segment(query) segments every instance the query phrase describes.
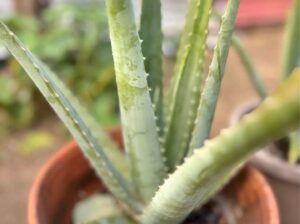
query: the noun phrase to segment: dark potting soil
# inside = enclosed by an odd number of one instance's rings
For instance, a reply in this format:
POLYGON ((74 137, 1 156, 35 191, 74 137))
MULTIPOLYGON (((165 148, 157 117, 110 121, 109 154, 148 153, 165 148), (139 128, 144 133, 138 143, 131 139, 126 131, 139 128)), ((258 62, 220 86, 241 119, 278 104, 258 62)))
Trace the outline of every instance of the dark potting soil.
MULTIPOLYGON (((285 137, 273 143, 268 152, 286 161, 288 161, 288 157, 289 143, 289 139, 286 137, 285 137)), ((298 159, 297 164, 300 165, 300 159, 298 159)))
POLYGON ((200 208, 195 210, 184 220, 183 224, 218 224, 222 216, 222 210, 220 206, 215 199, 212 199, 206 204, 200 208))

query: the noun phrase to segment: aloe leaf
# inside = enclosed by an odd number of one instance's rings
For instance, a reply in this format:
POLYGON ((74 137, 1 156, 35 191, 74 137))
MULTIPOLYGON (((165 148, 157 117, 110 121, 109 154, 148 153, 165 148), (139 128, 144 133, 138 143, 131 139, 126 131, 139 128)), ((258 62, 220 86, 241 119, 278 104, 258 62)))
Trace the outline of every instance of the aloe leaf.
MULTIPOLYGON (((232 45, 235 49, 243 65, 251 80, 251 81, 257 92, 260 96, 261 98, 265 98, 268 95, 266 87, 261 77, 263 77, 262 76, 254 65, 249 55, 245 49, 241 41, 238 36, 233 33, 232 36, 232 45)), ((216 12, 214 11, 213 13, 216 19, 221 23, 222 19, 220 15, 216 12)))
POLYGON ((283 80, 287 78, 289 74, 293 73, 292 72, 295 68, 300 66, 300 49, 299 45, 300 35, 299 29, 300 25, 300 0, 294 0, 292 6, 288 19, 288 21, 286 26, 284 46, 284 51, 282 78, 283 80))
POLYGON ((196 206, 201 206, 213 195, 222 188, 226 178, 232 177, 232 172, 238 170, 235 165, 239 166, 241 162, 246 160, 258 147, 263 145, 274 139, 278 139, 284 136, 299 125, 300 119, 300 98, 298 84, 300 81, 300 71, 298 70, 270 96, 266 98, 262 104, 254 111, 243 118, 240 123, 233 127, 222 131, 221 134, 205 144, 201 150, 195 150, 193 155, 185 160, 169 178, 164 183, 159 189, 152 200, 149 205, 144 211, 140 219, 143 224, 154 224, 159 223, 164 224, 181 222, 196 206))
MULTIPOLYGON (((284 81, 288 76, 295 68, 300 67, 300 49, 299 45, 300 35, 299 29, 300 25, 300 0, 294 0, 290 11, 286 25, 285 32, 283 54, 283 69, 281 77, 284 81)), ((289 139, 290 143, 289 150, 289 161, 291 164, 295 164, 299 157, 299 142, 296 138, 297 132, 289 134, 289 139)))
POLYGON ((262 79, 260 78, 263 76, 261 76, 252 62, 250 57, 243 47, 241 42, 239 38, 235 35, 233 35, 232 38, 232 45, 238 54, 239 57, 251 80, 251 81, 257 92, 260 96, 261 98, 265 98, 268 94, 265 86, 262 79))
POLYGON ((123 212, 116 200, 112 195, 108 194, 103 194, 99 193, 91 196, 77 203, 73 211, 73 223, 76 224, 81 224, 83 223, 106 218, 116 217, 121 216, 123 212))
POLYGON ((80 104, 73 101, 67 97, 71 94, 62 83, 57 82, 58 80, 52 73, 48 73, 49 69, 43 66, 43 65, 21 42, 3 23, 0 23, 0 41, 8 49, 21 65, 39 89, 49 103, 77 141, 83 152, 94 168, 106 185, 116 197, 124 202, 124 206, 130 210, 131 207, 135 211, 139 210, 139 206, 134 197, 130 191, 129 186, 124 177, 120 174, 107 156, 103 149, 108 150, 107 146, 111 146, 111 144, 106 145, 108 141, 104 141, 99 145, 96 138, 87 125, 84 117, 80 115, 81 109, 76 108, 73 103, 77 106, 80 104))
MULTIPOLYGON (((239 37, 233 33, 232 36, 232 45, 236 51, 243 65, 251 80, 251 81, 257 92, 260 96, 261 98, 265 98, 268 95, 266 87, 261 77, 262 77, 253 63, 250 56, 245 49, 239 37)), ((213 13, 216 19, 221 23, 222 19, 221 15, 214 11, 213 13)))
POLYGON ((135 224, 137 223, 124 216, 119 215, 121 216, 111 217, 105 218, 92 221, 84 223, 85 224, 135 224))
POLYGON ((209 136, 214 115, 217 101, 220 92, 221 82, 223 78, 225 66, 227 60, 230 44, 231 46, 232 35, 234 28, 236 18, 240 0, 229 0, 227 6, 225 13, 223 16, 216 46, 214 50, 212 61, 209 68, 209 72, 201 95, 201 100, 198 109, 197 114, 197 118, 195 122, 195 127, 193 133, 192 140, 189 147, 189 154, 191 154, 194 148, 200 148, 204 142, 209 136))
POLYGON ((167 127, 165 135, 164 144, 166 150, 167 164, 170 170, 174 169, 175 165, 181 162, 188 148, 196 116, 197 107, 200 101, 200 88, 203 78, 203 64, 205 53, 205 47, 208 30, 208 23, 212 4, 211 0, 206 1, 198 0, 191 0, 189 3, 189 10, 187 20, 184 31, 182 35, 178 58, 175 67, 174 79, 172 83, 170 95, 169 112, 167 120, 167 127))
POLYGON ((72 93, 64 84, 44 63, 40 62, 46 72, 51 76, 53 81, 59 89, 64 89, 64 94, 78 112, 80 116, 84 121, 91 133, 93 133, 96 140, 98 144, 103 146, 103 149, 118 171, 124 176, 126 180, 129 180, 129 170, 126 158, 124 154, 120 151, 116 145, 101 127, 98 123, 93 116, 90 115, 86 108, 82 106, 82 105, 78 100, 72 93))
POLYGON ((162 136, 163 134, 163 125, 164 121, 163 114, 163 80, 162 57, 162 42, 161 17, 161 5, 160 0, 143 0, 142 3, 141 24, 139 33, 142 40, 142 52, 145 58, 144 65, 145 63, 145 71, 149 74, 148 81, 149 88, 151 89, 150 94, 152 101, 154 105, 154 111, 157 118, 157 124, 160 129, 159 135, 162 136))
POLYGON ((300 158, 300 130, 299 130, 292 132, 289 136, 290 145, 289 148, 288 155, 288 159, 290 163, 290 164, 295 165, 297 164, 297 162, 300 158))
POLYGON ((114 197, 110 194, 95 194, 77 203, 74 209, 73 214, 73 220, 74 224, 81 224, 85 223, 94 224, 135 224, 136 222, 126 215, 114 197))
POLYGON ((135 186, 135 191, 139 194, 141 199, 146 202, 152 197, 156 189, 162 182, 166 172, 158 138, 158 134, 147 81, 140 41, 134 17, 132 4, 130 0, 107 0, 106 2, 114 62, 115 66, 117 86, 118 90, 125 147, 129 161, 132 179, 135 186))

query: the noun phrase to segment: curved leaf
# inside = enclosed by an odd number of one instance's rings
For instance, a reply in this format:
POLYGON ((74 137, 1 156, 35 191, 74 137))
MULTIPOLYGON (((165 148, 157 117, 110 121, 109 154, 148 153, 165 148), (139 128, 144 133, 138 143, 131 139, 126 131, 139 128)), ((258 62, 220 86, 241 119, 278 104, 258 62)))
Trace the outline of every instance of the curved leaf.
POLYGON ((108 147, 112 145, 107 139, 99 145, 96 138, 87 125, 89 122, 85 122, 85 118, 80 116, 80 112, 84 109, 74 107, 79 105, 79 103, 73 102, 68 98, 71 94, 62 83, 58 83, 58 78, 51 73, 48 73, 48 68, 45 68, 41 62, 28 50, 25 47, 15 35, 2 23, 0 23, 0 40, 18 61, 39 89, 49 103, 77 141, 81 148, 84 154, 90 162, 98 174, 102 179, 106 185, 117 198, 123 201, 124 205, 130 210, 133 209, 136 213, 139 209, 139 204, 135 201, 134 196, 131 192, 128 184, 122 175, 118 171, 104 151, 104 148, 109 151, 108 147))
POLYGON ((204 204, 210 197, 220 190, 224 183, 238 170, 238 166, 249 157, 249 155, 255 152, 257 147, 284 136, 293 129, 298 127, 300 120, 300 99, 298 83, 300 82, 300 71, 296 72, 274 93, 269 97, 253 112, 245 116, 240 123, 235 126, 221 132, 221 134, 205 144, 201 150, 195 150, 193 155, 185 160, 185 161, 165 182, 160 188, 149 205, 144 211, 141 217, 142 224, 172 224, 177 223, 184 219, 193 209, 204 204))

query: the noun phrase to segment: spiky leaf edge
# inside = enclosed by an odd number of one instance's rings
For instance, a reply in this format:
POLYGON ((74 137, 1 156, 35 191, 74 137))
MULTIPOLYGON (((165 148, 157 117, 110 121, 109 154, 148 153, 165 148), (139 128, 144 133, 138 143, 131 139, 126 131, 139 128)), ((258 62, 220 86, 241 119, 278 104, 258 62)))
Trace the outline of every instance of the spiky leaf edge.
POLYGON ((205 82, 203 90, 201 94, 201 100, 198 108, 196 122, 189 148, 188 155, 191 155, 194 149, 199 148, 204 144, 204 142, 209 136, 216 107, 217 100, 220 92, 221 82, 223 78, 225 66, 227 60, 230 44, 231 46, 232 35, 234 30, 235 22, 239 6, 240 0, 228 0, 227 7, 223 16, 217 42, 209 69, 208 75, 205 82))
POLYGON ((203 67, 206 48, 205 49, 208 31, 208 23, 211 11, 212 4, 211 0, 206 1, 198 0, 189 0, 188 10, 185 27, 182 36, 176 63, 174 76, 171 87, 169 103, 169 109, 167 117, 167 123, 164 141, 164 145, 166 152, 167 163, 170 170, 172 171, 177 164, 181 163, 188 148, 191 137, 197 110, 200 100, 201 87, 204 74, 203 73, 203 67))
POLYGON ((163 95, 163 84, 164 76, 163 72, 162 47, 162 42, 163 36, 161 28, 161 4, 160 0, 142 0, 142 7, 140 29, 139 34, 142 41, 142 52, 145 58, 144 63, 146 72, 149 74, 148 79, 148 84, 151 91, 150 92, 151 99, 153 103, 154 109, 155 114, 157 118, 157 125, 159 128, 159 135, 162 136, 164 131, 163 126, 164 126, 163 95))
POLYGON ((125 147, 129 160, 131 175, 134 185, 134 191, 140 195, 140 199, 146 203, 152 198, 157 188, 162 182, 166 174, 166 171, 159 141, 158 132, 156 125, 154 112, 151 101, 144 64, 144 59, 141 48, 141 43, 135 22, 132 2, 129 0, 106 0, 106 6, 109 24, 111 42, 114 61, 121 114, 121 117, 125 147))
POLYGON ((230 128, 223 130, 220 135, 209 141, 208 140, 201 150, 195 150, 193 155, 185 160, 176 170, 164 183, 159 189, 147 208, 144 211, 140 219, 143 224, 171 224, 178 223, 184 219, 196 206, 201 206, 212 196, 221 189, 223 185, 239 168, 243 161, 244 161, 261 146, 275 139, 278 139, 284 136, 299 125, 300 117, 300 96, 298 93, 298 84, 300 80, 300 70, 298 70, 270 96, 254 111, 243 117, 240 123, 230 128))
MULTIPOLYGON (((61 82, 59 87, 55 82, 59 78, 54 77, 52 73, 47 73, 48 69, 44 67, 36 57, 32 54, 6 25, 0 22, 0 41, 11 53, 21 65, 32 80, 66 126, 78 143, 84 154, 94 168, 96 172, 101 178, 110 190, 122 203, 129 212, 133 214, 140 211, 140 207, 139 202, 135 201, 135 197, 131 191, 129 186, 124 177, 120 174, 107 156, 103 149, 107 147, 104 145, 104 148, 99 145, 94 135, 83 120, 84 118, 79 115, 79 111, 74 106, 67 97, 68 96, 72 95, 68 90, 66 95, 63 90, 67 89, 61 82)), ((107 140, 101 144, 107 144, 107 140)))

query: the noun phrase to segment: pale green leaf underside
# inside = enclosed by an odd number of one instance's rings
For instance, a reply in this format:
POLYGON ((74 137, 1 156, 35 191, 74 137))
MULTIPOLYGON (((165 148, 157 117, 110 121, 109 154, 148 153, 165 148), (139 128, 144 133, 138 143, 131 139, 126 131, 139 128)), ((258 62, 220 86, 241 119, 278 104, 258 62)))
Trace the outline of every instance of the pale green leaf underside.
POLYGON ((241 162, 246 160, 250 154, 254 153, 256 148, 273 140, 285 136, 287 133, 296 128, 300 120, 300 98, 298 86, 300 79, 299 71, 293 74, 276 92, 269 97, 253 112, 245 116, 240 123, 233 127, 222 131, 220 135, 205 144, 202 149, 194 151, 193 155, 185 160, 185 161, 165 182, 160 188, 149 205, 145 210, 141 218, 143 224, 173 224, 181 221, 197 206, 201 206, 222 187, 225 182, 238 170, 241 162))
POLYGON ((25 47, 15 35, 2 23, 0 23, 0 40, 18 61, 39 89, 49 103, 77 141, 85 155, 107 186, 116 197, 124 202, 127 207, 131 207, 136 211, 138 210, 138 206, 134 199, 134 196, 130 192, 128 184, 126 181, 111 162, 103 150, 108 142, 108 141, 103 142, 103 148, 98 144, 94 135, 83 120, 84 118, 79 115, 79 111, 74 106, 67 97, 72 94, 68 91, 65 95, 65 88, 61 82, 59 87, 56 83, 57 79, 52 73, 47 73, 48 69, 44 67, 36 57, 28 50, 25 47))
POLYGON ((130 166, 131 176, 135 186, 134 190, 139 194, 141 199, 145 202, 150 200, 158 186, 161 184, 165 175, 165 169, 158 138, 154 113, 148 88, 140 40, 135 22, 132 4, 130 0, 107 0, 106 2, 109 24, 111 41, 116 74, 116 78, 118 90, 122 124, 125 147, 128 157, 130 166))

